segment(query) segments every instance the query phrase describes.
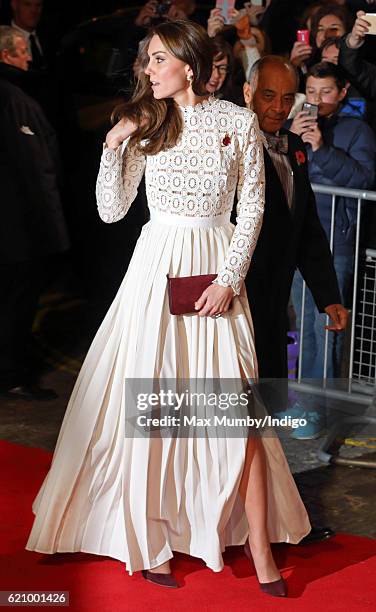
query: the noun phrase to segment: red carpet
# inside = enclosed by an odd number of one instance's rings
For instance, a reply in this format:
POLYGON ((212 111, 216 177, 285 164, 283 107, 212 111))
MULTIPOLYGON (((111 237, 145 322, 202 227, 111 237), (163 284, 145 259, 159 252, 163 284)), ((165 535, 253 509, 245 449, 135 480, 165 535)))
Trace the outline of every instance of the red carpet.
POLYGON ((1 545, 0 590, 70 590, 70 610, 75 612, 99 610, 103 612, 142 611, 180 611, 188 609, 210 612, 221 612, 232 608, 238 612, 252 610, 321 611, 329 612, 346 609, 350 612, 376 610, 375 582, 376 570, 376 542, 370 539, 340 534, 328 542, 305 547, 275 546, 276 559, 288 583, 290 597, 284 600, 268 597, 259 591, 255 576, 240 548, 232 546, 225 554, 225 569, 220 573, 215 573, 205 567, 202 561, 179 554, 175 556, 172 567, 183 588, 175 590, 164 589, 145 582, 138 572, 131 577, 126 573, 122 563, 108 558, 85 554, 66 554, 44 555, 23 550, 32 522, 31 504, 48 469, 52 454, 45 451, 0 441, 1 489, 1 545))

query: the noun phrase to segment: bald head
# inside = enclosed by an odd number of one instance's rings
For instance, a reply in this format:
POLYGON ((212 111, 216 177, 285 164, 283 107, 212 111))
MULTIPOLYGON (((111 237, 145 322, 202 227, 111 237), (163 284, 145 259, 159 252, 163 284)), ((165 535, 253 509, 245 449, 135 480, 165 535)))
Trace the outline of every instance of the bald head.
POLYGON ((257 114, 260 126, 263 131, 270 133, 275 133, 282 127, 288 116, 295 100, 295 96, 298 86, 298 75, 294 66, 286 59, 279 56, 269 55, 262 58, 255 63, 252 68, 250 73, 249 82, 244 84, 244 95, 247 106, 253 109, 257 114))
POLYGON ((258 81, 259 75, 265 71, 273 73, 278 70, 284 71, 293 75, 296 83, 296 90, 298 89, 299 83, 299 75, 294 65, 286 58, 276 55, 266 55, 254 63, 250 71, 248 81, 254 91, 256 90, 258 81))

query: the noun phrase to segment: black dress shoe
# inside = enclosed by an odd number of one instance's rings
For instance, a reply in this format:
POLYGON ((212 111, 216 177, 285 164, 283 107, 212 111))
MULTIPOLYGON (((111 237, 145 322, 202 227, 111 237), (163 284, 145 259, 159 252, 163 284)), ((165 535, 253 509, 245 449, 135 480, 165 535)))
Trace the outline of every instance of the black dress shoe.
POLYGON ((158 585, 173 588, 178 588, 178 584, 174 576, 170 573, 166 574, 162 573, 151 572, 147 570, 142 570, 142 575, 145 579, 158 585))
POLYGON ((327 527, 312 527, 311 532, 304 537, 298 544, 303 546, 304 545, 324 541, 335 535, 335 532, 331 528, 327 527))
POLYGON ((10 399, 17 398, 22 399, 28 401, 50 401, 56 399, 58 396, 54 390, 50 389, 43 389, 36 385, 21 385, 15 387, 6 389, 1 391, 2 395, 10 399))

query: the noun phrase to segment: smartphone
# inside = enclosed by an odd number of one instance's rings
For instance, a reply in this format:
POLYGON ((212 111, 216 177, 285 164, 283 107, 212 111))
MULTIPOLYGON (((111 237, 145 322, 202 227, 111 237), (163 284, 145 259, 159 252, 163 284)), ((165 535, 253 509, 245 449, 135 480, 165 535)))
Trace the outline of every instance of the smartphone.
POLYGON ((375 35, 376 33, 376 13, 367 13, 363 16, 364 20, 368 21, 371 25, 367 33, 368 34, 375 35))
POLYGON ((297 40, 298 42, 302 42, 308 45, 309 45, 309 37, 310 35, 309 30, 298 30, 296 34, 297 34, 297 40))
POLYGON ((310 115, 310 117, 311 117, 316 120, 318 116, 318 109, 319 109, 318 105, 312 104, 305 102, 303 105, 303 106, 302 110, 310 115))
POLYGON ((254 5, 255 6, 265 6, 266 4, 266 0, 253 0, 250 4, 254 5))
POLYGON ((228 13, 231 8, 232 10, 235 6, 235 0, 216 0, 216 8, 222 9, 221 10, 222 14, 225 20, 225 23, 228 24, 230 23, 230 18, 228 13))

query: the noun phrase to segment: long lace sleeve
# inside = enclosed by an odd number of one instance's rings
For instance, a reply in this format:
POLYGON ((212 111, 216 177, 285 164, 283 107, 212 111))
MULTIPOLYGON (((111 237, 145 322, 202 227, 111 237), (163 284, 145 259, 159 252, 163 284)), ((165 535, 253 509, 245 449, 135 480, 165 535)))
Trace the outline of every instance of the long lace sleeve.
POLYGON ((265 184, 263 151, 257 117, 253 112, 250 116, 248 129, 245 134, 239 162, 239 169, 237 195, 238 199, 236 225, 225 261, 214 282, 225 287, 232 287, 235 295, 239 295, 241 287, 248 270, 261 227, 265 201, 265 184))
POLYGON ((97 206, 99 214, 102 220, 107 223, 112 223, 118 221, 124 217, 128 211, 131 204, 136 197, 138 188, 145 168, 145 156, 128 147, 129 137, 116 150, 105 148, 102 154, 96 186, 96 190, 97 206))

